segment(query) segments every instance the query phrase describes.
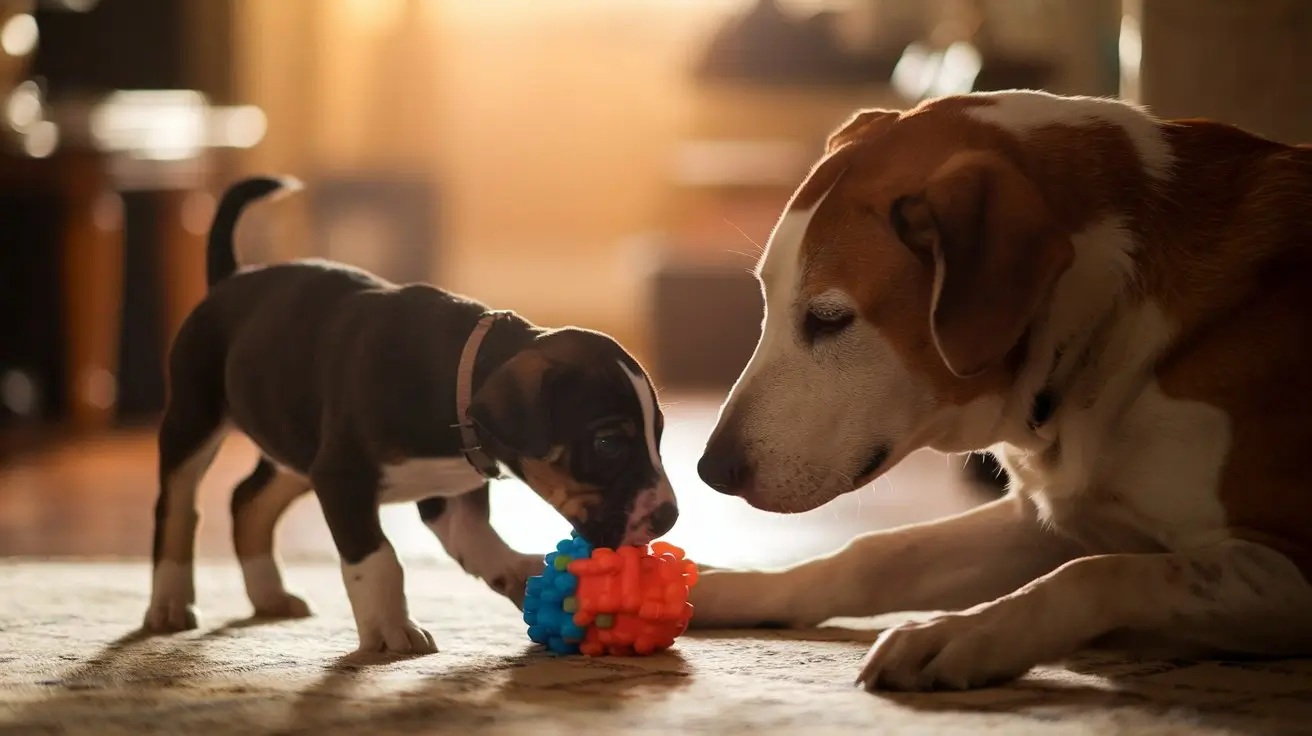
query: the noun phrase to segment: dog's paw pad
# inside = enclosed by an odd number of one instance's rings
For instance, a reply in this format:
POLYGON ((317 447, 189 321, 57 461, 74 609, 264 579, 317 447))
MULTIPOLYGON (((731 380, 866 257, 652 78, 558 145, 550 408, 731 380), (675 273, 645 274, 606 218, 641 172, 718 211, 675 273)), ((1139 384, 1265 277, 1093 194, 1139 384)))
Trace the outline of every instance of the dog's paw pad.
POLYGON ((274 600, 260 602, 256 604, 254 614, 256 618, 267 619, 296 619, 309 617, 313 615, 312 609, 305 600, 295 595, 288 593, 281 598, 274 600))
POLYGON ((143 630, 150 633, 173 633, 196 629, 199 625, 199 614, 195 604, 164 602, 153 604, 148 611, 143 622, 143 630))
POLYGON ((407 621, 400 623, 377 626, 367 633, 362 633, 359 653, 385 653, 399 655, 418 655, 436 653, 438 649, 434 638, 429 632, 412 621, 407 621))

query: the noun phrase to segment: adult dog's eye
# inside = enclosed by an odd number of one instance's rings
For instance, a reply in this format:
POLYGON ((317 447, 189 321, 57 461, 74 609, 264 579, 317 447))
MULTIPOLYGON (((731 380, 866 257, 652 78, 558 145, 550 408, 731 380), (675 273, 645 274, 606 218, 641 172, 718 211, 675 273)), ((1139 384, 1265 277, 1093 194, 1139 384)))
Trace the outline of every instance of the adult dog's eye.
POLYGON ((812 307, 805 315, 803 329, 807 342, 813 342, 821 338, 837 335, 855 322, 855 315, 852 311, 819 309, 812 307))
POLYGON ((594 451, 599 458, 606 460, 614 460, 619 458, 624 454, 626 447, 624 439, 620 433, 613 431, 602 431, 595 435, 593 442, 594 451))

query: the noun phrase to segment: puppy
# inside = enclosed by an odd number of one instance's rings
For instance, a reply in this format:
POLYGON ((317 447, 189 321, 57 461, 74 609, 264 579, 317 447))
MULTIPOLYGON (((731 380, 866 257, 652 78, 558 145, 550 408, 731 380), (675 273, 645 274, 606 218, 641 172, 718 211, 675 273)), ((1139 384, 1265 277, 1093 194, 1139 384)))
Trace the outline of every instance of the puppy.
POLYGON ((834 554, 780 571, 708 574, 693 592, 698 625, 816 624, 833 617, 915 610, 958 612, 884 632, 857 673, 866 688, 968 688, 1015 676, 1112 636, 1161 655, 1312 655, 1312 496, 1306 472, 1312 429, 1312 152, 1207 121, 1165 121, 1123 102, 1018 91, 942 98, 906 111, 861 111, 837 132, 773 231, 759 268, 768 310, 759 346, 728 398, 698 468, 707 484, 765 510, 799 513, 867 484, 919 447, 952 453, 990 449, 1008 472, 1011 493, 954 518, 867 535, 834 554))
POLYGON ((489 526, 488 484, 506 468, 560 512, 581 534, 597 545, 644 544, 670 530, 677 518, 676 502, 658 452, 665 421, 650 381, 640 364, 609 336, 579 328, 542 329, 513 313, 490 311, 484 304, 425 285, 397 286, 359 269, 324 261, 301 261, 239 271, 233 248, 234 227, 245 205, 289 188, 286 181, 255 177, 229 188, 218 207, 208 241, 208 295, 184 321, 169 356, 169 401, 159 432, 159 494, 155 516, 153 590, 144 628, 161 633, 197 627, 192 565, 197 519, 196 489, 229 426, 249 436, 262 456, 232 497, 233 540, 256 616, 293 617, 309 614, 307 604, 286 590, 274 553, 274 531, 280 516, 295 498, 314 491, 339 555, 362 650, 410 654, 436 651, 433 636, 411 618, 404 591, 402 566, 379 525, 379 504, 410 502, 461 567, 519 604, 526 579, 541 570, 541 556, 516 553, 489 526))

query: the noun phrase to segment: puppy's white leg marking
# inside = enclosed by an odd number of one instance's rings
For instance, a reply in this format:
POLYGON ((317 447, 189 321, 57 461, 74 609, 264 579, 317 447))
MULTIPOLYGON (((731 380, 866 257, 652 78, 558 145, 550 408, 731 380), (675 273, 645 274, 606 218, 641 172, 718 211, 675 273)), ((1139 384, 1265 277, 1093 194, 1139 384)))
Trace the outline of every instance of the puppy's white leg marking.
POLYGON ((196 507, 196 494, 201 480, 216 456, 226 434, 225 428, 220 428, 207 439, 194 454, 162 480, 166 515, 157 521, 158 553, 153 572, 151 599, 144 623, 145 630, 156 632, 173 632, 193 629, 198 626, 198 612, 195 605, 194 568, 194 547, 199 518, 196 507))
POLYGON ((403 569, 390 543, 384 540, 378 549, 355 565, 342 563, 342 571, 349 600, 355 617, 361 652, 387 652, 397 654, 420 654, 436 652, 437 646, 432 635, 410 619, 404 588, 404 576, 403 569))
POLYGON ((652 514, 663 505, 678 503, 671 484, 664 469, 657 442, 655 421, 657 410, 657 404, 653 387, 645 376, 630 369, 623 361, 618 363, 632 384, 641 409, 643 420, 642 430, 649 456, 649 461, 657 476, 655 485, 638 493, 635 498, 627 520, 625 537, 621 544, 630 545, 648 544, 654 538, 650 528, 652 514))
POLYGON ((973 687, 1023 674, 1034 666, 1064 657, 1112 632, 1126 632, 1214 653, 1296 656, 1312 652, 1312 589, 1292 561, 1269 548, 1237 539, 1208 547, 1165 554, 1113 554, 1076 559, 1010 595, 959 614, 944 616, 923 624, 898 626, 883 633, 864 661, 857 681, 867 688, 916 689, 973 687))
POLYGON ((447 500, 447 506, 441 515, 425 522, 446 551, 468 573, 484 581, 495 591, 507 597, 518 606, 522 605, 527 579, 542 572, 543 556, 520 553, 509 546, 491 526, 487 492, 485 488, 447 500))
POLYGON ((801 627, 817 625, 835 617, 860 617, 900 611, 957 610, 1004 595, 1073 558, 1078 553, 1075 545, 1038 525, 1032 504, 1016 496, 1009 496, 949 518, 865 535, 833 554, 777 572, 707 571, 690 594, 694 608, 693 625, 702 628, 784 624, 801 627))
POLYGON ((243 504, 233 510, 233 541, 241 566, 245 587, 257 617, 280 618, 297 618, 309 616, 312 610, 303 599, 288 592, 284 584, 274 547, 276 528, 281 517, 292 502, 310 489, 309 479, 285 470, 278 470, 266 486, 255 493, 243 504))

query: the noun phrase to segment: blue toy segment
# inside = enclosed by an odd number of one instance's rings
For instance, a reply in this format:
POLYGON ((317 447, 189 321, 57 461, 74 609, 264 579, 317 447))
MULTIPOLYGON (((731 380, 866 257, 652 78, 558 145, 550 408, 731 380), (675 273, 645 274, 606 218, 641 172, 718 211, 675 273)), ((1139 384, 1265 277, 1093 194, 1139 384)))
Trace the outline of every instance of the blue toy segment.
POLYGON ((593 547, 575 533, 558 543, 556 550, 546 555, 544 559, 545 566, 542 575, 532 577, 527 581, 523 609, 523 618, 528 627, 528 635, 531 641, 545 646, 554 654, 577 654, 585 634, 584 629, 573 623, 573 613, 577 608, 577 601, 573 596, 579 580, 566 569, 571 561, 591 557, 593 547))

